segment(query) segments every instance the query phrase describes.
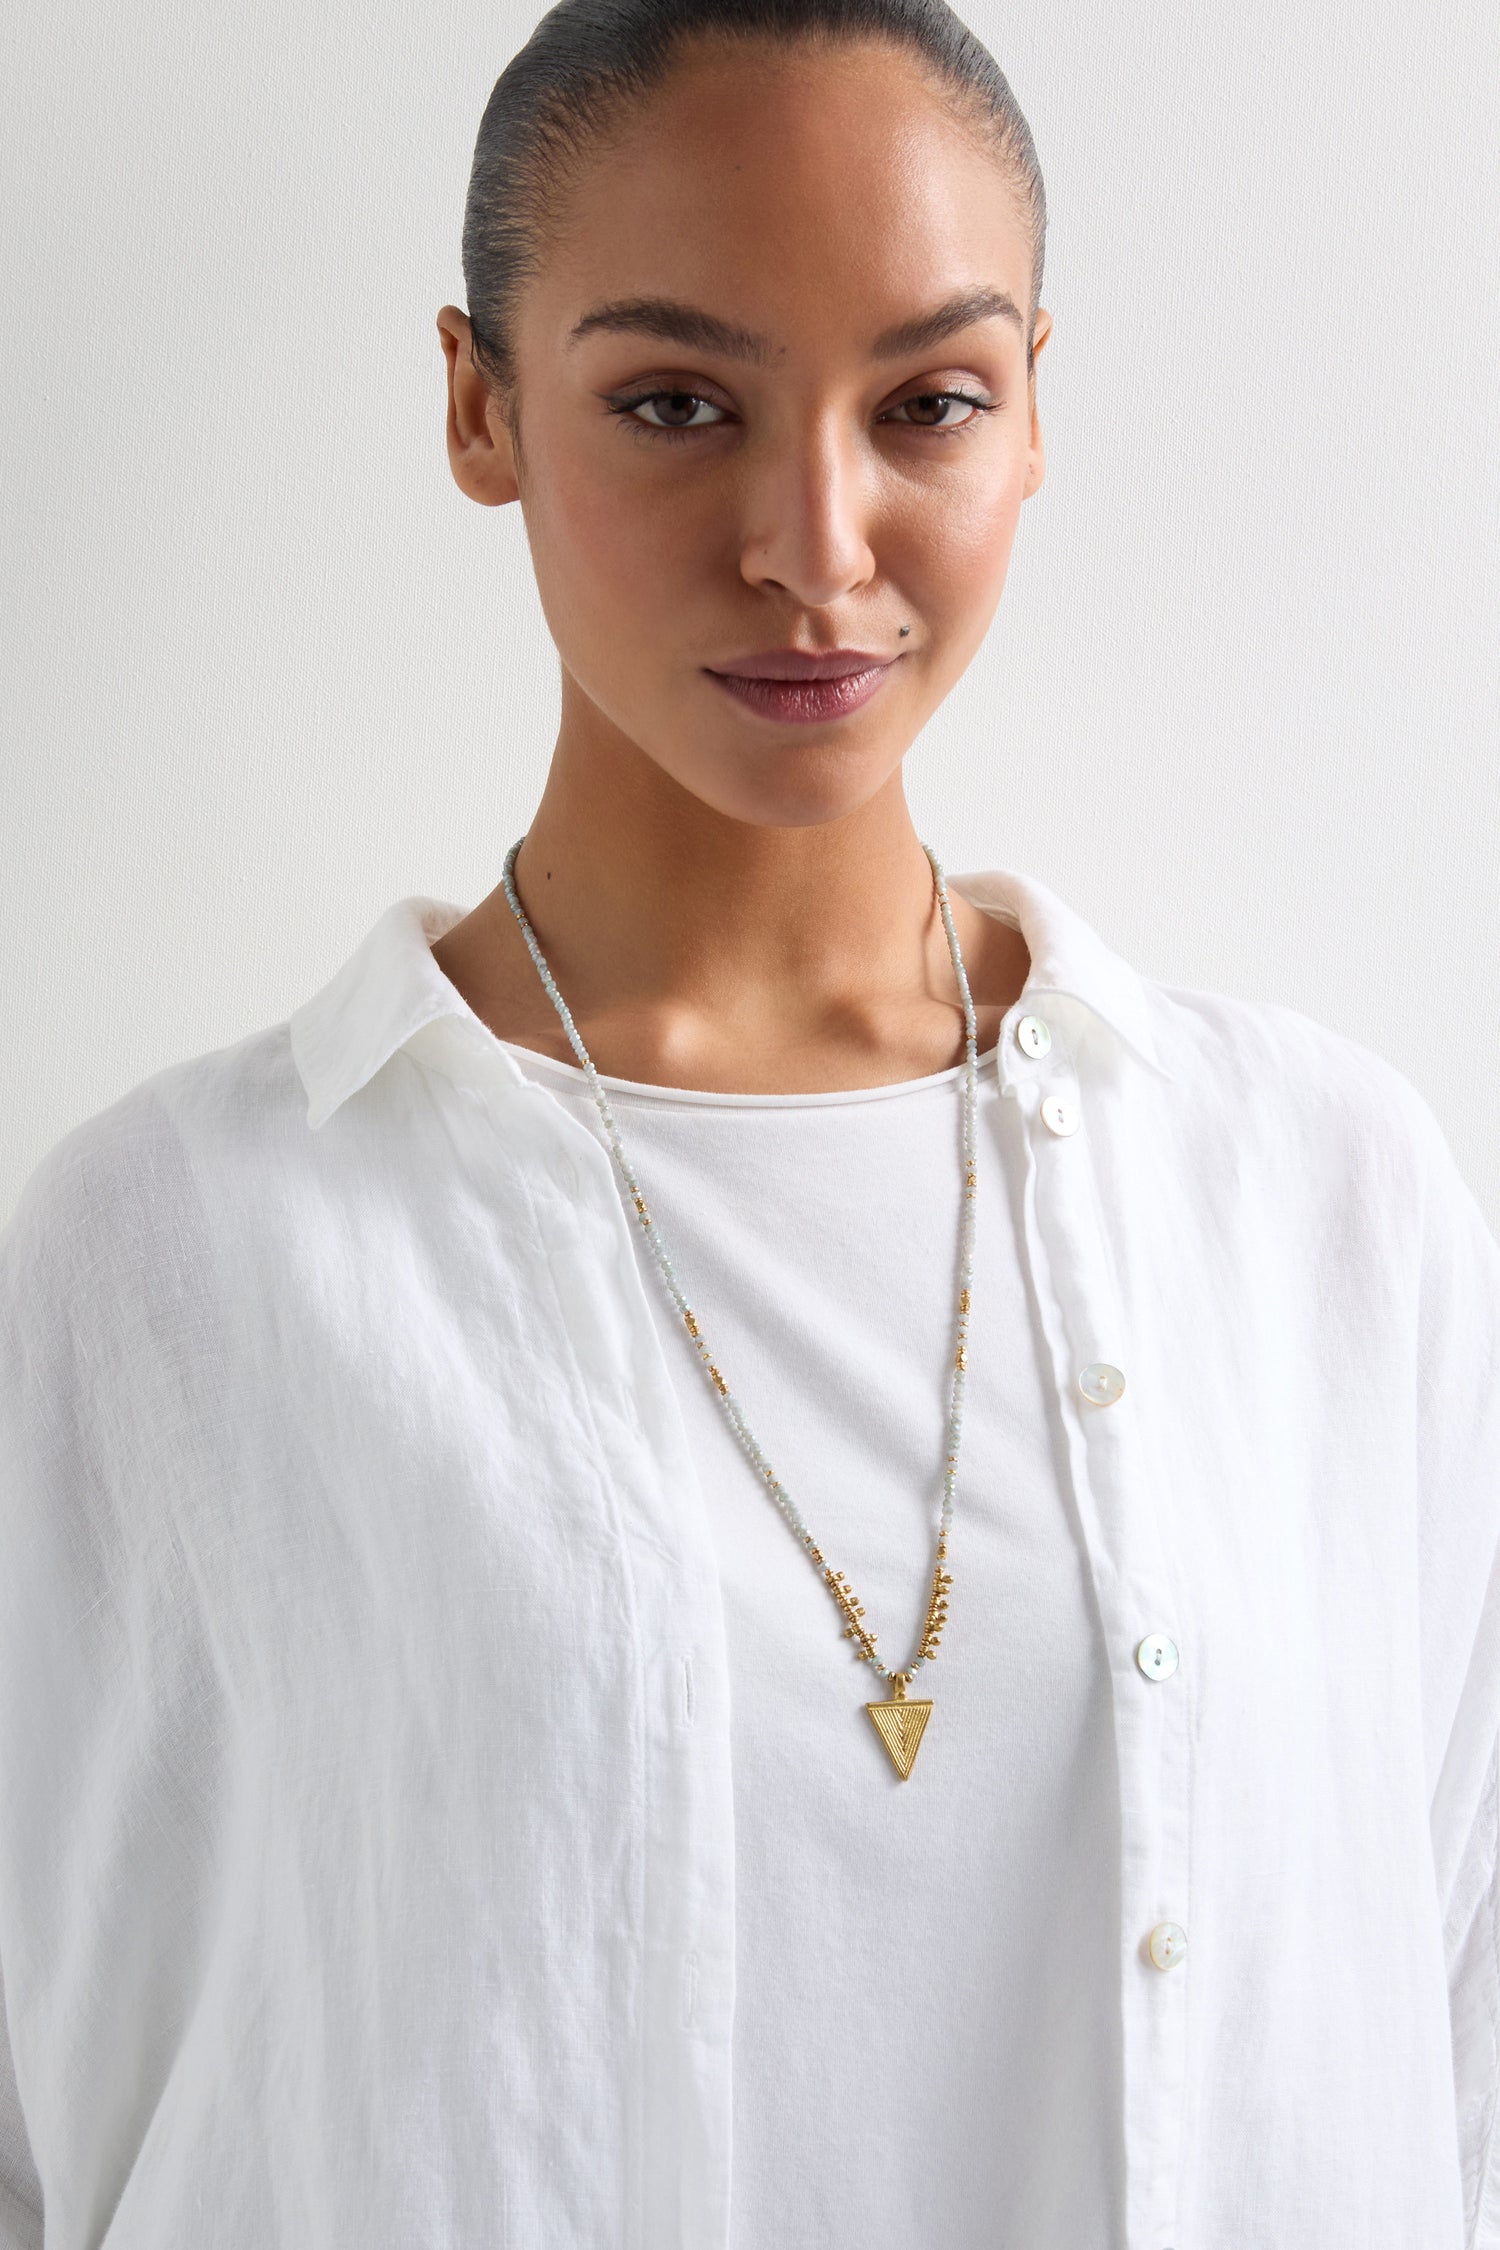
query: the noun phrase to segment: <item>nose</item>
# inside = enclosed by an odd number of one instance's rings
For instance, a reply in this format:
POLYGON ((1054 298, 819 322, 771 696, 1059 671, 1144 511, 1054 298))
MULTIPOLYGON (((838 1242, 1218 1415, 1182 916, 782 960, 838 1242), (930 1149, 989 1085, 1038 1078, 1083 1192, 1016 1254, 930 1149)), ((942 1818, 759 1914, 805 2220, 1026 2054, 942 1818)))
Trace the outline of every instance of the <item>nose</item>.
POLYGON ((856 439, 830 416, 808 419, 797 428, 768 433, 745 465, 742 491, 741 572, 748 585, 785 592, 802 608, 827 607, 866 584, 877 570, 872 545, 878 464, 862 458, 856 439))

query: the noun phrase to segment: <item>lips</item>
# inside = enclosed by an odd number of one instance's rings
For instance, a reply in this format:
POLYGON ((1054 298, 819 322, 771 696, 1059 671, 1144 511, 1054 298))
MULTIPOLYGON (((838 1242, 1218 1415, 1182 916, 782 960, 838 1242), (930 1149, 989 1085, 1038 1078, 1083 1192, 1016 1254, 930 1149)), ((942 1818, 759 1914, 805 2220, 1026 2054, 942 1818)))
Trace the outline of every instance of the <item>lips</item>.
POLYGON ((761 652, 708 668, 718 677, 729 677, 794 681, 839 679, 889 664, 895 659, 875 652, 842 649, 823 653, 804 653, 791 648, 761 652))
POLYGON ((826 723, 853 713, 878 693, 901 659, 873 657, 861 652, 840 651, 817 659, 784 651, 735 661, 733 668, 705 668, 709 677, 743 706, 774 722, 798 724, 826 723), (811 669, 792 674, 782 669, 795 659, 811 669))

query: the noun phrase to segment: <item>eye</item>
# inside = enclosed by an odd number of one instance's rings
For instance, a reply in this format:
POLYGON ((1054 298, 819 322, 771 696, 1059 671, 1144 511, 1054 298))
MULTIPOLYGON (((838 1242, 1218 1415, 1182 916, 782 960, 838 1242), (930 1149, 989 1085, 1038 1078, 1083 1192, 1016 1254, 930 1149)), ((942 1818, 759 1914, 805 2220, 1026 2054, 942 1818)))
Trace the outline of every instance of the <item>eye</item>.
POLYGON ((724 410, 692 391, 663 389, 605 401, 611 413, 632 419, 637 428, 669 436, 683 436, 693 430, 716 427, 720 424, 693 420, 698 410, 705 407, 715 414, 722 414, 724 410), (637 416, 637 409, 649 408, 656 412, 660 404, 669 419, 645 420, 637 416))
POLYGON ((921 409, 921 418, 904 426, 930 430, 940 435, 958 434, 977 426, 980 416, 995 410, 997 402, 984 399, 963 391, 945 390, 914 395, 901 402, 899 406, 921 409), (959 422, 940 422, 927 418, 931 410, 945 410, 951 404, 967 406, 975 411, 959 422))
MULTIPOLYGON (((607 411, 628 421, 639 432, 678 438, 721 426, 731 417, 712 401, 691 390, 664 388, 605 400, 607 411), (700 419, 702 409, 718 420, 700 419)), ((978 425, 979 417, 995 410, 998 403, 959 389, 911 395, 893 413, 905 408, 917 409, 917 418, 904 425, 942 435, 957 435, 978 425), (937 420, 955 405, 971 409, 962 421, 937 420)))

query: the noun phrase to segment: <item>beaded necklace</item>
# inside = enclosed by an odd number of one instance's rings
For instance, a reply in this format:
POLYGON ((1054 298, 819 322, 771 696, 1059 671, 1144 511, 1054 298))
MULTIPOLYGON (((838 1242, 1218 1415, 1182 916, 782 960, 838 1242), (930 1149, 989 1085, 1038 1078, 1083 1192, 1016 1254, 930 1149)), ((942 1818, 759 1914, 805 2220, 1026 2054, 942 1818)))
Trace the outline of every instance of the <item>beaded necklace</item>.
POLYGON ((975 1224, 976 1020, 942 869, 930 847, 925 844, 964 1009, 966 1040, 962 1133, 964 1171, 956 1348, 953 1361, 944 1485, 928 1609, 915 1656, 905 1669, 892 1672, 877 1655, 877 1638, 844 1572, 833 1570, 748 1426, 706 1344, 698 1322, 685 1297, 620 1140, 602 1084, 542 954, 516 892, 513 870, 524 836, 511 845, 504 863, 503 886, 532 958, 586 1076, 646 1241, 702 1364, 742 1446, 766 1484, 788 1524, 832 1594, 845 1621, 842 1637, 856 1642, 856 1655, 891 1684, 891 1699, 864 1704, 900 1779, 909 1778, 932 1708, 931 1699, 908 1699, 907 1689, 918 1668, 935 1657, 947 1615, 947 1591, 953 1580, 945 1568, 961 1435, 975 1224))

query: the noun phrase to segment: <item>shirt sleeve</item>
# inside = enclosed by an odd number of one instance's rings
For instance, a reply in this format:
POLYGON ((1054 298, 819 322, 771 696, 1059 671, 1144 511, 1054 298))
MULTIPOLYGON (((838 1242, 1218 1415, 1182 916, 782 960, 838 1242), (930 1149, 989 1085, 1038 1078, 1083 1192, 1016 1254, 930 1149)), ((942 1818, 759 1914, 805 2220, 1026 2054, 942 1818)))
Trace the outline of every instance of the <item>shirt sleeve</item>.
POLYGON ((1420 1624, 1427 1768, 1431 1781, 1431 1827, 1448 1978, 1459 2147, 1468 2250, 1500 2250, 1500 1770, 1500 1250, 1434 1119, 1423 1103, 1419 1122, 1426 1154, 1417 1332, 1417 1460, 1420 1624))
MULTIPOLYGON (((9 2004, 3 1970, 0 1966, 0 2250, 43 2250, 43 2195, 18 2089, 9 2004)), ((14 1582, 16 1557, 10 1543, 13 1487, 18 1470, 12 1428, 5 1416, 6 1341, 6 1250, 11 1228, 0 1229, 0 1520, 5 1536, 3 1563, 8 1591, 14 1582)), ((3 1806, 8 1842, 13 1843, 29 1834, 26 1818, 8 1799, 3 1806)), ((0 1741, 5 1737, 7 1713, 0 1709, 0 1741)))
POLYGON ((42 2192, 20 2104, 6 2018, 3 1981, 0 1981, 0 2250, 43 2250, 42 2192))

